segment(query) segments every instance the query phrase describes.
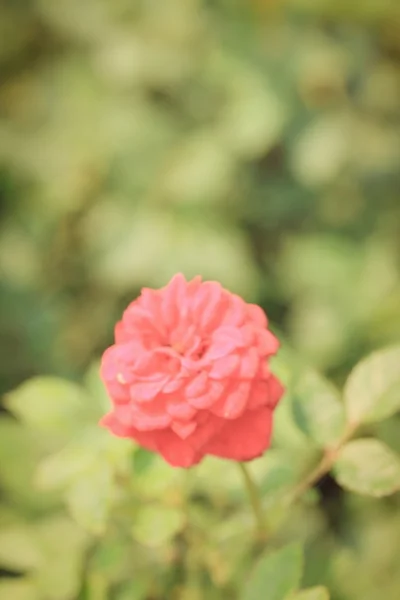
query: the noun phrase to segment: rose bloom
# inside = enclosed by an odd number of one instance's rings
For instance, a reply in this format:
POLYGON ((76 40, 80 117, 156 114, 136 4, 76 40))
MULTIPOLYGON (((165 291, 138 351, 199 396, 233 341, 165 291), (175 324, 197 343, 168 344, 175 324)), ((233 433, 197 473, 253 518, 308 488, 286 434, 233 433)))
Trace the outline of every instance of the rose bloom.
POLYGON ((131 438, 147 449, 160 453, 172 466, 189 467, 197 463, 207 454, 238 461, 247 461, 259 456, 269 447, 271 435, 273 411, 283 393, 282 385, 270 371, 267 360, 278 351, 278 339, 267 328, 268 322, 263 310, 256 305, 247 303, 238 296, 224 289, 216 282, 203 282, 199 276, 188 282, 179 273, 161 290, 143 289, 140 296, 128 306, 115 330, 115 344, 106 350, 102 358, 101 375, 113 405, 112 411, 100 422, 116 436, 131 438))

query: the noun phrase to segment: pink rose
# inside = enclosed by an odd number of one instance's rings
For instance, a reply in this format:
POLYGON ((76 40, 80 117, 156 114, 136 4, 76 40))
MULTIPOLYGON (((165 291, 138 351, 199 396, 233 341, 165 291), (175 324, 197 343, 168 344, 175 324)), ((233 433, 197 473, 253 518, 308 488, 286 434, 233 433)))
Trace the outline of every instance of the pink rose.
POLYGON ((183 275, 178 274, 161 290, 143 289, 140 297, 129 305, 115 330, 115 344, 106 350, 102 358, 101 375, 112 401, 113 409, 100 422, 117 436, 131 438, 147 449, 160 453, 172 466, 189 467, 197 463, 207 454, 239 461, 247 461, 259 456, 269 447, 271 435, 273 411, 283 393, 283 387, 268 368, 268 358, 277 352, 279 344, 277 339, 267 328, 267 318, 259 306, 245 303, 240 297, 225 290, 216 282, 202 282, 200 276, 187 283, 183 275))

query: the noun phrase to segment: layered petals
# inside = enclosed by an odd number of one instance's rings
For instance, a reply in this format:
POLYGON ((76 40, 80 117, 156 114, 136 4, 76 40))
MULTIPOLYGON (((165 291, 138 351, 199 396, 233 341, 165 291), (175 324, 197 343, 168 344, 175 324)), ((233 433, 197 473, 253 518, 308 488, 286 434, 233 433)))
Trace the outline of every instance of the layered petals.
POLYGON ((269 446, 272 427, 272 413, 284 391, 278 379, 269 372, 268 359, 277 352, 279 345, 277 338, 269 331, 267 317, 260 307, 246 303, 238 296, 227 291, 217 282, 202 282, 199 276, 188 282, 179 273, 161 290, 143 289, 140 297, 129 305, 115 329, 115 344, 106 350, 102 358, 101 375, 112 403, 112 411, 103 417, 101 424, 117 436, 130 438, 151 451, 157 452, 173 466, 188 468, 197 463, 207 454, 235 460, 250 460, 263 453, 269 446))

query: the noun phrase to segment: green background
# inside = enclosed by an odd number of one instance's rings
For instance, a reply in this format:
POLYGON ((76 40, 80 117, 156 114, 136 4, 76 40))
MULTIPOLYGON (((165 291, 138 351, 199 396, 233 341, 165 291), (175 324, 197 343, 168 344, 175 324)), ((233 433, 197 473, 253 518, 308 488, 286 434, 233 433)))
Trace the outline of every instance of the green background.
MULTIPOLYGON (((265 309, 274 328, 297 356, 341 388, 354 364, 371 352, 400 339, 400 159, 400 12, 396 0, 335 1, 331 0, 4 0, 0 6, 0 330, 0 388, 6 398, 0 420, 0 600, 187 600, 235 598, 255 560, 251 544, 251 516, 235 465, 210 459, 189 473, 169 468, 156 457, 111 439, 95 425, 108 403, 97 376, 99 356, 112 341, 114 323, 142 286, 162 287, 176 271, 215 280, 265 309), (21 410, 6 405, 10 391, 21 410)), ((399 600, 399 495, 377 500, 344 492, 330 477, 287 514, 277 491, 302 473, 316 454, 293 420, 288 403, 278 410, 274 450, 251 466, 263 492, 270 523, 283 523, 273 546, 297 539, 305 544, 303 587, 327 585, 333 600, 399 600)), ((400 420, 397 414, 367 425, 366 432, 400 452, 400 420)), ((292 371, 295 361, 289 355, 282 370, 292 371)))

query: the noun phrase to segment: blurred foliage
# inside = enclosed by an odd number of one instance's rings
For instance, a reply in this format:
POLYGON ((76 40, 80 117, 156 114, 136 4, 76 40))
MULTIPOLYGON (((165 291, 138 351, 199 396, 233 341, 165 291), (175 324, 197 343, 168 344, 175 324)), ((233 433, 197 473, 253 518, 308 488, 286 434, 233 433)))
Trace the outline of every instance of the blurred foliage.
POLYGON ((399 495, 377 499, 399 489, 400 418, 399 413, 400 274, 400 169, 400 12, 397 0, 163 0, 4 0, 0 5, 0 324, 1 336, 0 385, 5 397, 0 423, 0 600, 218 600, 222 599, 399 600, 399 495), (288 343, 273 366, 289 389, 277 415, 273 449, 249 467, 261 490, 272 537, 261 554, 253 547, 251 515, 236 465, 210 459, 188 472, 171 469, 155 456, 107 434, 96 425, 108 402, 97 375, 99 354, 112 340, 113 326, 126 304, 145 286, 161 286, 177 271, 214 279, 266 309, 274 327, 288 343), (326 448, 336 445, 349 423, 358 427, 355 439, 342 446, 332 472, 297 504, 288 506, 286 497, 326 448))

